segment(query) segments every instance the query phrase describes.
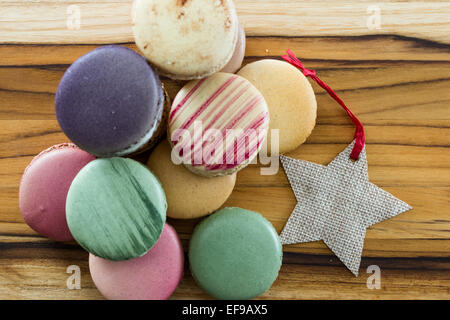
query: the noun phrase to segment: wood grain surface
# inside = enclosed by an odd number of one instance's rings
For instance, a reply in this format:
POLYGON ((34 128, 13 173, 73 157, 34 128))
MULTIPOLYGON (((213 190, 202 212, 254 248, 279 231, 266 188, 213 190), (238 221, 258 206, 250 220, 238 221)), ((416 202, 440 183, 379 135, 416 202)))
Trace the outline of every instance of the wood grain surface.
MULTIPOLYGON (((268 57, 277 59, 288 48, 292 49, 309 68, 313 68, 340 96, 365 125, 367 137, 367 154, 371 181, 413 206, 412 210, 370 228, 367 232, 359 277, 354 277, 322 242, 284 246, 284 263, 278 279, 262 299, 450 299, 450 44, 450 3, 445 1, 387 1, 381 3, 381 29, 369 30, 366 25, 367 9, 374 1, 296 1, 292 0, 274 1, 240 0, 235 3, 248 35, 245 63, 268 57), (366 271, 371 264, 381 267, 381 289, 367 289, 366 282, 370 275, 366 271)), ((25 224, 18 208, 18 185, 24 169, 34 156, 49 145, 69 141, 60 130, 54 114, 54 94, 65 69, 78 57, 104 43, 118 43, 135 49, 130 31, 131 1, 20 1, 0 0, 0 299, 102 299, 89 276, 87 253, 74 243, 57 243, 38 235, 25 224), (74 4, 81 6, 81 30, 70 30, 66 28, 67 6, 74 4), (68 290, 66 267, 77 264, 81 269, 81 290, 68 290)), ((273 176, 260 176, 258 166, 254 165, 239 172, 236 187, 226 205, 259 211, 281 230, 295 204, 295 199, 282 168, 273 176)), ((289 155, 296 158, 327 164, 351 141, 354 128, 340 107, 317 86, 313 84, 318 100, 318 123, 307 142, 289 155)), ((172 299, 210 299, 193 281, 186 263, 185 275, 172 299)), ((198 220, 181 221, 169 220, 179 233, 186 251, 190 235, 198 220)), ((184 83, 163 79, 172 98, 184 83)), ((148 153, 138 158, 145 161, 148 153)))
MULTIPOLYGON (((336 35, 343 36, 373 34, 394 34, 425 38, 440 41, 450 42, 450 14, 450 2, 443 0, 410 1, 400 0, 377 1, 365 0, 354 1, 348 0, 310 0, 306 1, 294 0, 235 0, 239 18, 248 35, 255 36, 319 36, 336 35), (367 18, 377 12, 380 13, 381 27, 367 27, 374 21, 367 18)), ((9 43, 25 42, 38 43, 91 43, 128 42, 132 37, 131 23, 132 19, 133 0, 2 0, 0 10, 0 38, 9 43), (76 16, 80 11, 81 23, 79 28, 70 28, 72 17, 76 16)))

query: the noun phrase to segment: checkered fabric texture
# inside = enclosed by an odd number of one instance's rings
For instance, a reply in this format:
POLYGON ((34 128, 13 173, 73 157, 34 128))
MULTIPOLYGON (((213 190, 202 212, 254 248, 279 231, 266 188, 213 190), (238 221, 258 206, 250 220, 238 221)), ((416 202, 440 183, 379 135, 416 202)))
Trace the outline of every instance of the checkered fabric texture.
POLYGON ((317 164, 284 156, 281 156, 281 162, 296 197, 297 203, 281 234, 281 240, 283 244, 289 244, 323 240, 326 244, 354 275, 358 276, 366 229, 372 225, 395 216, 411 209, 409 205, 373 184, 369 182, 365 146, 357 161, 350 160, 350 156, 354 143, 354 141, 327 166, 317 164))

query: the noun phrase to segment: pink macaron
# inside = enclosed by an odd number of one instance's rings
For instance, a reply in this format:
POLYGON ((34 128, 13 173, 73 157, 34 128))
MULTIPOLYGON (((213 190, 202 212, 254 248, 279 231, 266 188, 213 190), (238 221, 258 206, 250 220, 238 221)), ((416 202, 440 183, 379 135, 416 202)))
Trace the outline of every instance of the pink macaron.
POLYGON ((19 207, 25 221, 31 228, 40 234, 57 241, 69 241, 73 239, 66 221, 65 207, 67 194, 72 181, 77 174, 86 164, 95 159, 94 156, 80 149, 71 143, 63 143, 51 147, 43 151, 34 158, 25 170, 20 183, 19 194, 19 207))
POLYGON ((122 261, 111 261, 89 254, 89 265, 91 276, 97 288, 105 298, 112 300, 164 300, 170 297, 182 279, 184 262, 184 256, 182 247, 178 236, 174 228, 166 223, 159 239, 155 246, 144 255, 134 259, 122 261))

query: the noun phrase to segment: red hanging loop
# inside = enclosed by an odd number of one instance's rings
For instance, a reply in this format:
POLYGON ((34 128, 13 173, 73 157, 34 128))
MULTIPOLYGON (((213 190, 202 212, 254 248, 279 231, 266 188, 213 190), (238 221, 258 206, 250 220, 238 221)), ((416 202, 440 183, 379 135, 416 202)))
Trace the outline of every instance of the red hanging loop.
POLYGON ((300 61, 291 50, 287 50, 287 55, 283 55, 282 58, 294 66, 300 69, 306 77, 310 77, 320 86, 327 91, 332 98, 336 100, 347 113, 356 127, 356 130, 354 136, 355 144, 351 153, 350 157, 355 160, 357 160, 365 144, 365 136, 364 129, 362 124, 333 90, 326 84, 317 76, 315 71, 311 69, 307 69, 300 61))

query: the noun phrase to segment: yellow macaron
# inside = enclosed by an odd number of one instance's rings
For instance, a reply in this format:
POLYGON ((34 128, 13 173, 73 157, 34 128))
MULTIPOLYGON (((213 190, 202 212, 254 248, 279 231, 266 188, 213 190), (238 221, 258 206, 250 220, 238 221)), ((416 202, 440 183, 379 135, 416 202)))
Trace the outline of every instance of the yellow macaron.
POLYGON ((268 152, 275 151, 271 141, 272 130, 279 129, 279 153, 282 154, 294 150, 304 142, 310 134, 315 125, 317 106, 315 95, 311 85, 302 72, 293 66, 286 62, 272 59, 266 59, 247 64, 237 73, 251 82, 262 94, 268 106, 270 116, 269 129, 267 139, 268 143, 267 148, 268 152))
POLYGON ((234 187, 236 179, 236 174, 228 175, 219 177, 209 178, 194 174, 185 168, 182 164, 177 165, 172 162, 171 155, 171 148, 169 142, 164 140, 156 147, 150 156, 147 165, 153 173, 157 176, 161 183, 165 192, 168 205, 167 216, 178 219, 188 219, 201 217, 209 214, 220 208, 230 195, 234 187))

